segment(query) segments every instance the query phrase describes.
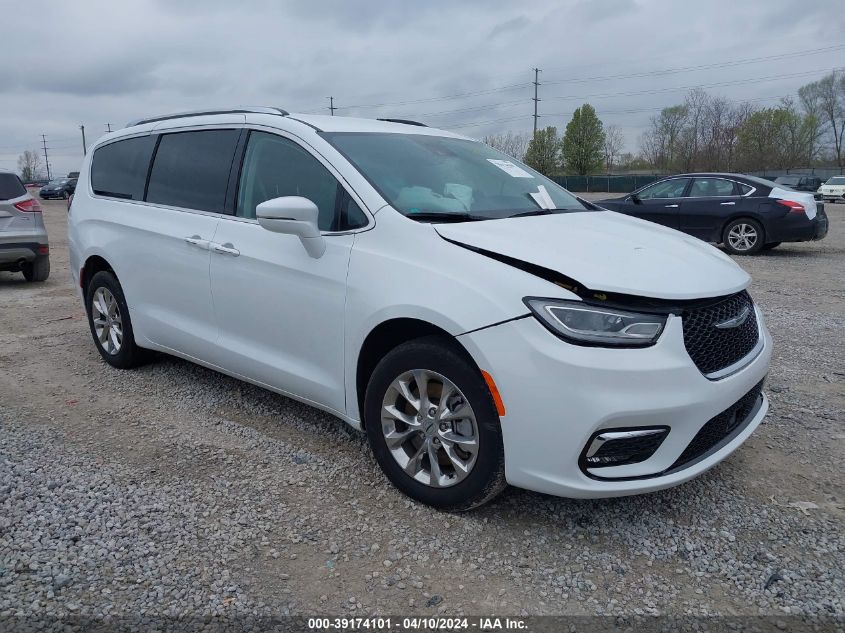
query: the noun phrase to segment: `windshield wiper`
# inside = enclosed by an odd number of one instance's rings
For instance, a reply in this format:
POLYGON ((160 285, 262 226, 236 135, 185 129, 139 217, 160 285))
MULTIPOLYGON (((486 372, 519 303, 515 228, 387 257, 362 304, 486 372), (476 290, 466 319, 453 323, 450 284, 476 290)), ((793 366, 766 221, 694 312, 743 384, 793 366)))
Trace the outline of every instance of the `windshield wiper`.
POLYGON ((522 217, 540 215, 544 215, 555 214, 563 212, 584 210, 583 209, 573 208, 558 208, 554 209, 538 209, 516 213, 512 215, 506 216, 506 218, 522 217))
POLYGON ((455 222, 478 221, 489 219, 485 217, 473 215, 463 212, 433 212, 407 213, 406 216, 411 219, 427 222, 455 222))

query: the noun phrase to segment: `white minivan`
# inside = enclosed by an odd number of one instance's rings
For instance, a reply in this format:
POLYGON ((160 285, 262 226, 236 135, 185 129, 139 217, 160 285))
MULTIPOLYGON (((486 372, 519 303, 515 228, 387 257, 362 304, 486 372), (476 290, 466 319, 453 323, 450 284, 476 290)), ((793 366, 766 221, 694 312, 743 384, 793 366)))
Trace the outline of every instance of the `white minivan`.
POLYGON ((415 499, 445 510, 469 509, 491 499, 507 484, 555 495, 590 498, 642 493, 678 484, 702 473, 732 453, 759 425, 769 406, 762 389, 772 353, 772 340, 747 290, 750 276, 718 249, 679 232, 590 205, 525 165, 475 140, 410 122, 291 114, 277 108, 255 107, 187 113, 139 120, 100 139, 86 158, 69 212, 70 265, 100 354, 113 367, 128 368, 143 362, 152 350, 172 354, 318 407, 365 431, 379 465, 396 487, 415 499))

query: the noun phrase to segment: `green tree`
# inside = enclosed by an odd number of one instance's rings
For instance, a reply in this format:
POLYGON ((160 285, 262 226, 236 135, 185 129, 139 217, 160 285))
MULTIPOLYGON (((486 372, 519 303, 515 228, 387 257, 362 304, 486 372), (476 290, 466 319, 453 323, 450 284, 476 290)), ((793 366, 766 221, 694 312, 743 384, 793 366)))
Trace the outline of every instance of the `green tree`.
POLYGON ((604 152, 605 134, 602 123, 597 116, 594 108, 587 103, 574 111, 571 121, 567 125, 563 140, 563 151, 564 163, 567 171, 582 175, 599 172, 604 164, 604 152))
POLYGON ((524 159, 525 163, 546 176, 557 175, 562 170, 561 159, 561 145, 556 127, 551 126, 537 131, 529 143, 524 159))
POLYGON ((765 108, 751 114, 738 131, 738 152, 742 163, 746 169, 785 169, 797 166, 806 156, 806 134, 802 133, 803 124, 802 117, 790 107, 765 108))

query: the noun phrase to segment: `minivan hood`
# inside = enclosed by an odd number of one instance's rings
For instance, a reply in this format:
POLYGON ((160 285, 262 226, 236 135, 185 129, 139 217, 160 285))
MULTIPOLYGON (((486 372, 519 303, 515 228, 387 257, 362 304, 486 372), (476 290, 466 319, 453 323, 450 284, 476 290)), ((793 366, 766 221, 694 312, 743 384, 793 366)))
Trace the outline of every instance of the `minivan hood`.
POLYGON ((726 295, 744 289, 750 282, 750 276, 724 253, 704 242, 663 226, 609 211, 586 211, 462 223, 434 225, 441 237, 460 244, 491 252, 556 271, 593 290, 634 295, 652 298, 678 300, 705 298, 726 295))

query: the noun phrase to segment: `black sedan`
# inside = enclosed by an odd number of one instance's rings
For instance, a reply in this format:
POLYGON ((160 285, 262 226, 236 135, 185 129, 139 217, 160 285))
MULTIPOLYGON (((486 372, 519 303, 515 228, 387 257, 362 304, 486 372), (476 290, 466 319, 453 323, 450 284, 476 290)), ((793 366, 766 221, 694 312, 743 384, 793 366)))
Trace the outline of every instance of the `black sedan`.
POLYGON ((59 178, 51 181, 39 190, 39 196, 43 199, 57 198, 60 199, 67 199, 74 193, 77 180, 70 178, 59 178))
POLYGON ((783 242, 805 241, 822 239, 828 232, 828 221, 823 204, 815 202, 812 194, 797 191, 760 178, 730 173, 698 173, 673 176, 648 185, 622 198, 610 199, 594 202, 601 207, 655 222, 681 231, 709 242, 722 244, 732 254, 751 254, 776 247, 783 242))

